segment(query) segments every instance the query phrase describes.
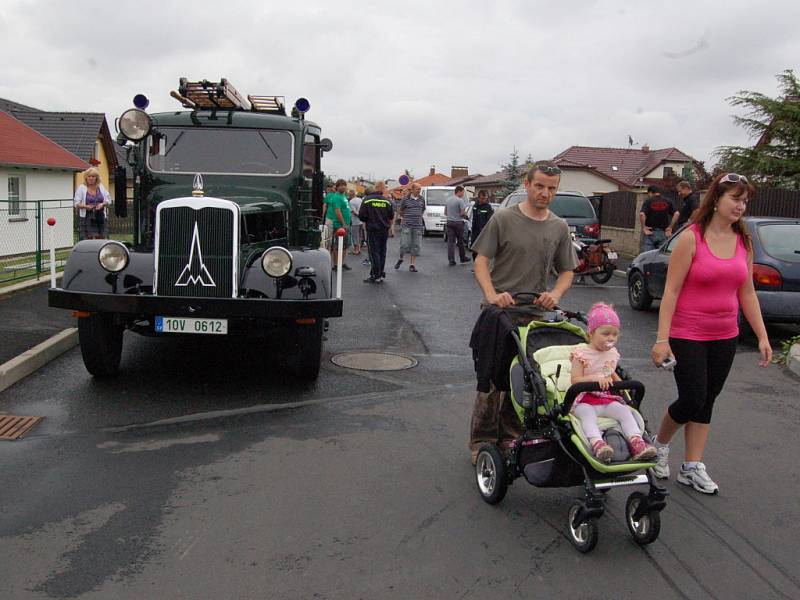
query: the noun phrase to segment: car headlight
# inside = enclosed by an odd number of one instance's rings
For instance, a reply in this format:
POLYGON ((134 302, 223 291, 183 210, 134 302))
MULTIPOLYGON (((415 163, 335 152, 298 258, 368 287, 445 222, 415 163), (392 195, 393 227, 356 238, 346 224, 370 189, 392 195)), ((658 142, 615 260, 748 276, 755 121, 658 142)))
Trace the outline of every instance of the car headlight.
POLYGON ((138 141, 147 136, 150 131, 152 123, 150 118, 144 111, 134 108, 126 111, 122 114, 119 120, 119 129, 130 141, 138 141))
POLYGON ((122 243, 112 241, 105 244, 101 247, 98 256, 100 264, 105 270, 113 273, 117 273, 123 270, 128 264, 130 259, 130 255, 126 247, 122 243))
POLYGON ((275 278, 283 277, 290 272, 292 265, 292 258, 289 251, 282 247, 273 247, 266 250, 263 255, 261 261, 262 267, 266 274, 275 278))

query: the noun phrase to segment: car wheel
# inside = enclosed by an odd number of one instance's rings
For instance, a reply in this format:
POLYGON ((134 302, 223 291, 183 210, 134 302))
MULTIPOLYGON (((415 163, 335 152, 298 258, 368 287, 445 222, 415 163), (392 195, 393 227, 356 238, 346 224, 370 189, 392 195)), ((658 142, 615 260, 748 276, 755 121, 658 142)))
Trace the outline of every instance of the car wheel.
POLYGON ((628 278, 628 297, 630 306, 635 310, 646 310, 651 307, 653 300, 652 296, 649 294, 644 276, 640 271, 633 271, 628 278))

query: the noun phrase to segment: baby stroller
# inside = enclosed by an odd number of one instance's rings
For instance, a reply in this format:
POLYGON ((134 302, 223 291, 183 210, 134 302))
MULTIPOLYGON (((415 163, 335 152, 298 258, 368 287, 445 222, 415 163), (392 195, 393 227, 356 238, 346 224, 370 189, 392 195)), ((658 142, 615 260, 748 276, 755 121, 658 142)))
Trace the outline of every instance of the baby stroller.
MULTIPOLYGON (((587 341, 586 332, 574 322, 586 323, 586 315, 556 308, 554 320, 535 321, 511 333, 518 349, 509 369, 510 397, 523 426, 523 435, 513 440, 505 453, 495 444, 486 444, 479 449, 476 462, 476 480, 481 497, 489 504, 496 504, 504 498, 508 485, 521 476, 536 487, 564 487, 583 486, 583 498, 574 501, 568 511, 567 534, 571 543, 581 552, 591 552, 598 540, 598 519, 603 515, 605 491, 615 487, 649 485, 648 494, 637 491, 630 494, 626 503, 625 520, 635 543, 644 546, 656 540, 660 531, 660 512, 666 505, 667 490, 658 485, 649 470, 656 463, 649 461, 632 461, 626 441, 616 420, 600 417, 598 424, 606 441, 614 450, 614 460, 607 465, 595 459, 578 420, 569 413, 574 401, 580 392, 599 391, 599 385, 593 382, 571 385, 569 356, 575 346, 587 341)), ((617 373, 623 381, 614 383, 612 389, 620 394, 630 407, 647 440, 652 442, 638 409, 644 396, 644 385, 629 378, 624 369, 617 367, 617 373)), ((539 295, 533 293, 515 294, 516 303, 530 302, 539 295)))

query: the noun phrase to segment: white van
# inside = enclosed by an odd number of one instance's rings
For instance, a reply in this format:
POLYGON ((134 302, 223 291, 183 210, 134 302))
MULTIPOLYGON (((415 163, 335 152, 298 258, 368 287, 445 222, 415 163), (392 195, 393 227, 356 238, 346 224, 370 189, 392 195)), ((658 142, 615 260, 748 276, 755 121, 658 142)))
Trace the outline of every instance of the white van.
POLYGON ((427 186, 422 188, 422 196, 425 201, 424 228, 424 234, 425 236, 435 233, 440 234, 444 234, 446 226, 445 206, 448 199, 454 195, 455 190, 455 186, 427 186))

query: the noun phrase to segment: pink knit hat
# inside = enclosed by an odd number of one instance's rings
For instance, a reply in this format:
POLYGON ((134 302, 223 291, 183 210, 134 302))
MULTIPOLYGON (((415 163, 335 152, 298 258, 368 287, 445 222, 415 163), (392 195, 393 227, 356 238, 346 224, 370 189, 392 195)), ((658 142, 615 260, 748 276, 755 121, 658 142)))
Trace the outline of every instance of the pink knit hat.
POLYGON ((612 307, 603 303, 598 303, 592 306, 588 314, 588 332, 591 333, 599 327, 605 325, 613 326, 619 328, 620 326, 620 321, 619 317, 612 307))

